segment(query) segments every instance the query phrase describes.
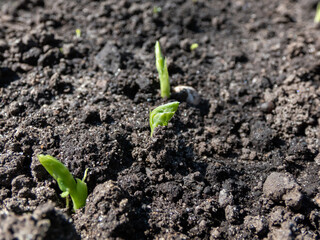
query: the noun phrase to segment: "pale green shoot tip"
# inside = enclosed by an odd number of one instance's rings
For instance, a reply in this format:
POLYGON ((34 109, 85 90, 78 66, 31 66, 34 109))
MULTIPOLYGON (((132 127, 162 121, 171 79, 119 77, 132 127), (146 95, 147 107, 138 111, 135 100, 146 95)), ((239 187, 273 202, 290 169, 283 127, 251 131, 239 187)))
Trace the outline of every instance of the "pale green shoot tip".
POLYGON ((161 49, 159 41, 157 41, 155 45, 155 51, 156 63, 156 67, 158 72, 160 83, 161 97, 164 98, 170 98, 170 85, 169 76, 168 72, 166 59, 163 56, 161 52, 161 49))
POLYGON ((76 37, 79 38, 81 37, 81 29, 77 28, 75 31, 76 33, 76 37))
POLYGON ((199 46, 199 44, 197 43, 193 43, 192 45, 191 43, 190 50, 192 51, 198 48, 199 46))
POLYGON ((162 11, 162 8, 158 6, 154 6, 153 9, 153 13, 156 14, 162 11))
POLYGON ((320 21, 320 2, 317 4, 316 13, 314 20, 315 23, 319 23, 320 21))

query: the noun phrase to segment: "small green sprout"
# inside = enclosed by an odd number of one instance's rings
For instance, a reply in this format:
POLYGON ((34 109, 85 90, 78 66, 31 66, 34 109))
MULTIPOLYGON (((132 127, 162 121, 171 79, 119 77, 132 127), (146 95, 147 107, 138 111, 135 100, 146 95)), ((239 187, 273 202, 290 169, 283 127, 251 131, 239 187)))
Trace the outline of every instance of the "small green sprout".
POLYGON ((69 196, 70 194, 73 204, 74 211, 75 210, 85 206, 87 196, 88 196, 87 184, 84 182, 87 175, 88 168, 86 170, 83 179, 81 180, 77 178, 75 180, 65 165, 55 158, 49 155, 45 155, 39 154, 38 158, 40 162, 47 171, 57 182, 59 187, 62 192, 61 197, 66 199, 66 204, 68 209, 69 205, 69 196))
POLYGON ((199 46, 199 44, 197 43, 193 43, 192 45, 191 43, 190 50, 192 51, 198 48, 199 46))
POLYGON ((153 9, 153 13, 156 14, 162 11, 162 8, 158 6, 154 6, 153 9))
POLYGON ((314 20, 315 23, 319 23, 320 21, 320 2, 317 4, 316 13, 314 20))
POLYGON ((168 73, 166 60, 162 55, 159 41, 157 41, 155 45, 156 66, 159 75, 160 83, 161 97, 164 98, 170 98, 170 86, 169 75, 168 73))
POLYGON ((150 111, 150 117, 149 119, 151 131, 151 138, 155 128, 159 126, 166 126, 169 124, 168 123, 173 116, 177 110, 179 105, 179 102, 175 101, 177 102, 173 102, 159 106, 152 111, 151 113, 150 111))
POLYGON ((75 31, 76 33, 76 37, 79 38, 81 37, 81 29, 77 28, 75 31))

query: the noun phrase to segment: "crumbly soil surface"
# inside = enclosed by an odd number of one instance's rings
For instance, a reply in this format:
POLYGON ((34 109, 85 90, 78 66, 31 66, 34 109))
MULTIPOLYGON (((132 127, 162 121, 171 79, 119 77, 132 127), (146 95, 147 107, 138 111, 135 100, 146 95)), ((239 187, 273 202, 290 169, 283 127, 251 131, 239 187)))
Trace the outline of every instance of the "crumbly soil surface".
POLYGON ((0 0, 0 239, 309 239, 320 239, 320 184, 320 54, 319 27, 313 23, 317 0, 239 0, 235 1, 181 0, 160 1, 118 0, 93 1, 85 0, 0 0), (75 212, 66 209, 57 184, 39 163, 37 155, 42 153, 55 156, 67 166, 75 177, 82 178, 85 169, 89 168, 87 180, 89 194, 86 206, 75 212), (159 40, 167 60, 171 86, 186 85, 194 88, 201 97, 201 102, 196 106, 186 100, 186 92, 173 94, 171 99, 161 99, 154 57, 154 43, 159 40), (149 111, 157 106, 175 100, 182 103, 167 127, 159 127, 150 138, 149 111), (198 43, 198 48, 189 50, 192 43, 198 43))

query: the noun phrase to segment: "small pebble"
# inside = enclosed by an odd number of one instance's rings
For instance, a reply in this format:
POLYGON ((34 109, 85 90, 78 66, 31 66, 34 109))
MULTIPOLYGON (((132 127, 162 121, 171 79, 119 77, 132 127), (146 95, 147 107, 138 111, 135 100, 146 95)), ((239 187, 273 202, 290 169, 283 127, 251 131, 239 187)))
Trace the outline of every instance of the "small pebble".
POLYGON ((190 104, 194 105, 198 105, 200 103, 201 99, 200 95, 198 93, 193 87, 180 85, 173 88, 173 92, 178 96, 176 96, 178 100, 185 101, 190 104))
POLYGON ((262 103, 260 106, 261 111, 265 113, 271 113, 272 111, 273 109, 274 111, 275 106, 273 102, 264 102, 266 103, 262 103))

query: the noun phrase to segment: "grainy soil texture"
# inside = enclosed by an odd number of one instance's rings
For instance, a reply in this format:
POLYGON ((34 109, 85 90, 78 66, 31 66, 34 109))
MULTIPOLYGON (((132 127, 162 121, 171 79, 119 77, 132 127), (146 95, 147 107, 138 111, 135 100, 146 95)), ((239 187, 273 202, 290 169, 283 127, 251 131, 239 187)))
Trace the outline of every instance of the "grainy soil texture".
POLYGON ((0 239, 67 239, 229 239, 308 240, 320 238, 320 26, 314 23, 317 1, 305 0, 175 0, 159 1, 125 0, 0 0, 0 239), (88 196, 86 206, 74 212, 71 207, 67 209, 57 182, 46 172, 36 156, 40 154, 49 154, 61 160, 75 177, 81 179, 87 167, 88 196), (170 99, 161 99, 153 46, 158 39, 166 57, 172 92, 170 99), (155 106, 179 100, 180 105, 168 126, 158 127, 150 138, 149 113, 155 106))

